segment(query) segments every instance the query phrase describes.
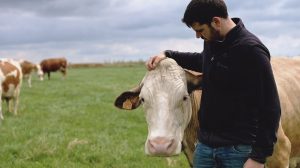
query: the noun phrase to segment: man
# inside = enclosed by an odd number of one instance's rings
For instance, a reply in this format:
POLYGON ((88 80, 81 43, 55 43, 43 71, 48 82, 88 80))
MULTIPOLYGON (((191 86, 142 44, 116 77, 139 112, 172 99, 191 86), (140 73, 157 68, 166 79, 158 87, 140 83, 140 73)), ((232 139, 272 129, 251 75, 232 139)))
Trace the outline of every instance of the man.
POLYGON ((278 94, 270 63, 270 54, 268 50, 257 37, 248 31, 244 26, 241 19, 237 18, 229 18, 226 5, 223 0, 192 0, 187 7, 182 20, 187 26, 192 28, 196 33, 196 37, 204 39, 204 48, 202 53, 186 53, 168 50, 158 55, 151 57, 146 64, 148 70, 153 70, 161 60, 167 57, 173 58, 178 64, 184 68, 201 72, 203 73, 202 93, 201 106, 199 113, 200 130, 198 130, 198 134, 199 142, 196 147, 193 164, 196 168, 263 168, 267 157, 272 155, 274 144, 277 140, 276 136, 281 112, 278 94))

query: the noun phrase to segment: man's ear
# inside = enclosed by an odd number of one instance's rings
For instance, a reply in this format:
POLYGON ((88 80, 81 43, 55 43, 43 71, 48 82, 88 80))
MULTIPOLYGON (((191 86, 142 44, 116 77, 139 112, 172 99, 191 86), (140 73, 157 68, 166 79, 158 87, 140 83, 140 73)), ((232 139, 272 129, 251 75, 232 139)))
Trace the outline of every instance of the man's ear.
POLYGON ((221 18, 219 17, 213 17, 211 23, 211 27, 212 27, 216 30, 220 30, 221 24, 221 18))
POLYGON ((137 86, 139 87, 134 88, 129 91, 126 91, 122 93, 122 94, 117 97, 114 103, 115 106, 121 109, 132 110, 138 108, 141 103, 139 97, 140 92, 142 87, 142 85, 137 86))
POLYGON ((188 93, 190 93, 195 90, 201 90, 202 88, 202 84, 203 74, 197 72, 184 69, 185 71, 187 82, 188 93))

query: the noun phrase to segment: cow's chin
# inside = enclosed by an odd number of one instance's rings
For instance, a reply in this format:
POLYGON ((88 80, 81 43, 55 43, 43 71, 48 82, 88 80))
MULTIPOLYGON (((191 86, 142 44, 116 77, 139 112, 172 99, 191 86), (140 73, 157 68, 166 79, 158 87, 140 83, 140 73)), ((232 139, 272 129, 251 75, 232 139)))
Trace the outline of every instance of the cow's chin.
POLYGON ((159 138, 161 137, 150 140, 147 140, 145 144, 145 154, 149 155, 150 156, 168 156, 179 155, 182 147, 181 142, 174 139, 169 139, 159 138))

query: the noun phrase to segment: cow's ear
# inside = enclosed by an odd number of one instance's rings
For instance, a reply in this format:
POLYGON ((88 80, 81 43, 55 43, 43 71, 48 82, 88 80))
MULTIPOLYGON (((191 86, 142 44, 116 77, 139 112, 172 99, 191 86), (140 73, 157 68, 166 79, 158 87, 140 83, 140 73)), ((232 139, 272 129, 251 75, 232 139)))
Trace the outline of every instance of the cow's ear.
POLYGON ((132 110, 138 108, 141 103, 139 97, 140 92, 141 88, 141 86, 140 86, 136 88, 135 88, 130 91, 123 92, 120 96, 117 97, 114 104, 115 104, 115 106, 121 109, 132 110))
POLYGON ((202 88, 202 84, 203 74, 198 72, 193 71, 184 69, 185 71, 187 82, 188 93, 190 93, 195 90, 201 90, 202 88))

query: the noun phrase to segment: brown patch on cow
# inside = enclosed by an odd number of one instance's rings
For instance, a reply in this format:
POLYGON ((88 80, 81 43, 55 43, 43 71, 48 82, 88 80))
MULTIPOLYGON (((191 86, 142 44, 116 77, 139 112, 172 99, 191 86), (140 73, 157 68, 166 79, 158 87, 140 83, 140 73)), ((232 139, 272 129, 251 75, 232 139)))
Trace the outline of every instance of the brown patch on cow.
POLYGON ((22 71, 23 75, 25 75, 30 74, 33 70, 37 70, 36 65, 28 61, 23 61, 21 64, 22 71))
POLYGON ((10 63, 6 62, 0 61, 0 68, 2 72, 6 77, 2 84, 3 91, 6 92, 8 91, 10 83, 11 84, 13 84, 16 88, 20 82, 20 74, 21 76, 20 72, 17 67, 10 63), (12 74, 8 76, 7 75, 12 72, 15 71, 17 71, 16 76, 15 76, 12 74))

